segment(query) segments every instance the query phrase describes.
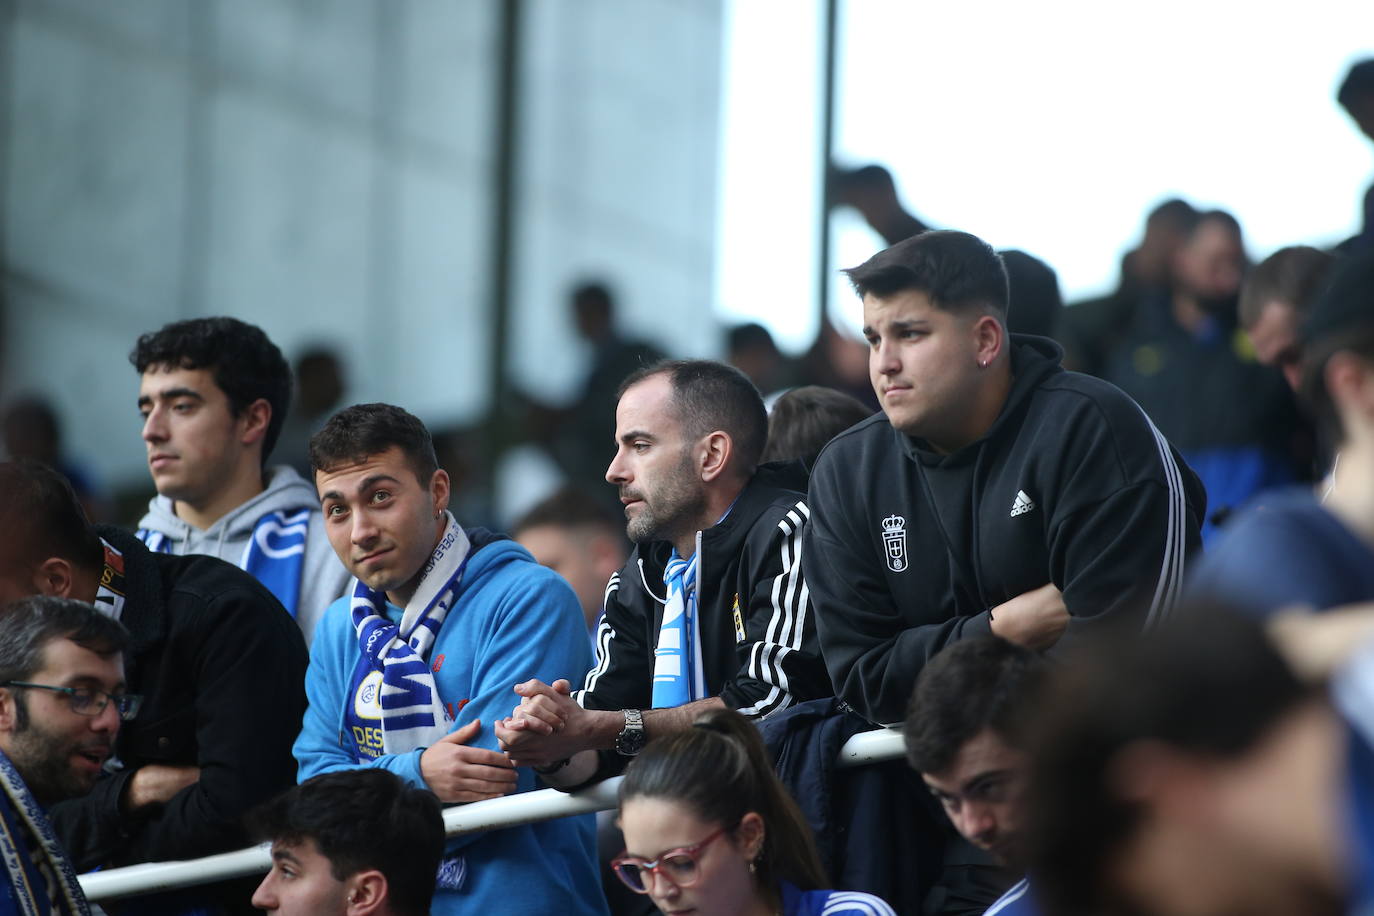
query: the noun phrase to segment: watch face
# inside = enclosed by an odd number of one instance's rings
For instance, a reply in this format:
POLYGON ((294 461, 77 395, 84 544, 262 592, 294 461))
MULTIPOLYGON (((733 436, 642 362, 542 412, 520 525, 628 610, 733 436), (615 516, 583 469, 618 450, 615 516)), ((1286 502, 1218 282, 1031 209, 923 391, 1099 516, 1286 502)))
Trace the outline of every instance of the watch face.
POLYGON ((624 756, 635 756, 642 750, 646 742, 646 736, 643 728, 642 717, 637 711, 626 711, 626 725, 616 738, 616 751, 624 756))

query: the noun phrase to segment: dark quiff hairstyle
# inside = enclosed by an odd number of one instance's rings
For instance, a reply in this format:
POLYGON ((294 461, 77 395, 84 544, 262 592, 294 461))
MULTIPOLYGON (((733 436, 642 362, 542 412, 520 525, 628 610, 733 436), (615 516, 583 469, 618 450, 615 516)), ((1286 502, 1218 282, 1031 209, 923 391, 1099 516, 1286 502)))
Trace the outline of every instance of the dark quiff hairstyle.
POLYGON ((1247 276, 1242 286, 1239 303, 1239 315, 1242 326, 1248 329, 1256 326, 1265 307, 1276 301, 1292 308, 1300 315, 1306 314, 1336 260, 1335 256, 1310 246, 1291 246, 1279 250, 1260 262, 1247 276))
POLYGON ((1213 603, 1182 604, 1162 627, 1146 634, 1123 627, 1080 647, 1070 666, 1058 671, 1038 706, 1040 720, 1033 734, 1028 843, 1038 900, 1049 912, 1073 915, 1118 911, 1125 907, 1109 879, 1114 861, 1142 826, 1146 813, 1141 804, 1123 797, 1113 784, 1114 764, 1121 752, 1139 741, 1161 742, 1185 752, 1220 761, 1238 759, 1255 746, 1284 715, 1312 696, 1268 641, 1260 623, 1213 603))
POLYGON ((313 471, 330 471, 340 467, 358 463, 396 446, 401 450, 421 486, 427 487, 439 466, 431 435, 421 420, 399 407, 380 403, 352 405, 334 414, 320 431, 313 436, 309 445, 309 459, 313 471))
POLYGON ((68 480, 51 467, 32 461, 0 463, 0 491, 4 496, 0 503, 0 542, 6 545, 0 563, 10 568, 28 569, 52 557, 62 558, 81 568, 90 569, 99 565, 103 556, 103 550, 99 537, 89 522, 68 480))
POLYGON ((390 908, 403 916, 422 916, 429 913, 444 845, 444 829, 440 803, 431 792, 411 786, 389 771, 378 769, 353 769, 317 775, 261 806, 249 815, 250 831, 259 839, 294 846, 313 840, 320 854, 329 860, 332 876, 340 882, 359 872, 374 869, 386 876, 390 908))
POLYGON ((950 230, 932 230, 906 239, 876 254, 859 266, 844 270, 858 296, 886 298, 909 290, 925 294, 937 309, 959 312, 986 309, 1005 322, 1009 298, 1007 273, 1001 258, 987 243, 969 233, 950 230))
POLYGON ((995 636, 980 636, 959 641, 935 655, 918 677, 905 722, 904 737, 909 764, 920 773, 940 773, 952 765, 962 747, 985 729, 991 729, 1006 745, 1025 750, 1025 721, 1031 704, 1046 675, 1046 662, 1035 652, 995 636))
POLYGON ((156 368, 210 370, 215 383, 225 394, 235 417, 257 400, 264 399, 270 405, 271 415, 263 442, 262 459, 264 464, 275 447, 291 403, 292 376, 290 367, 280 350, 259 327, 229 317, 209 317, 174 322, 140 337, 128 359, 140 374, 156 368))
POLYGON ((776 400, 769 415, 769 435, 762 462, 801 460, 808 468, 812 467, 824 446, 838 434, 874 414, 873 410, 848 394, 824 386, 803 386, 786 392, 776 400))
POLYGON ((66 639, 100 656, 108 657, 128 649, 129 635, 124 626, 85 602, 63 597, 39 595, 0 605, 0 682, 29 681, 43 666, 45 649, 52 640, 66 639))
POLYGON ((714 431, 723 431, 730 437, 735 451, 733 465, 736 472, 746 477, 754 471, 764 451, 768 435, 768 417, 760 394, 752 382, 739 370, 723 363, 705 360, 662 360, 634 372, 623 381, 617 392, 617 401, 634 385, 658 375, 667 375, 673 391, 671 406, 682 427, 685 440, 694 441, 714 431))
POLYGON ((764 822, 764 840, 754 873, 760 887, 776 904, 780 898, 779 881, 787 881, 805 891, 823 888, 827 883, 808 823, 776 775, 757 729, 734 709, 714 709, 699 717, 690 728, 652 740, 628 767, 619 790, 619 802, 622 813, 627 802, 639 797, 660 799, 684 805, 701 820, 724 828, 732 834, 746 814, 756 812, 764 822))

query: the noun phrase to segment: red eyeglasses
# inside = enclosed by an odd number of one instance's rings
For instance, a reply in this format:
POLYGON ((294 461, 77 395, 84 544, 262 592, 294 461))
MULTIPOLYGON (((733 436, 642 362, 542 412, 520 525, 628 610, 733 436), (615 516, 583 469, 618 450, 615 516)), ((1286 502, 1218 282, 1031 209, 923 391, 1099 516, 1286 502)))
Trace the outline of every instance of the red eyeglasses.
POLYGON ((652 861, 641 857, 628 855, 624 852, 610 863, 612 868, 623 883, 634 892, 642 894, 649 893, 650 876, 656 872, 678 887, 690 887, 699 880, 698 856, 705 847, 726 832, 726 828, 721 828, 694 845, 668 850, 652 861))

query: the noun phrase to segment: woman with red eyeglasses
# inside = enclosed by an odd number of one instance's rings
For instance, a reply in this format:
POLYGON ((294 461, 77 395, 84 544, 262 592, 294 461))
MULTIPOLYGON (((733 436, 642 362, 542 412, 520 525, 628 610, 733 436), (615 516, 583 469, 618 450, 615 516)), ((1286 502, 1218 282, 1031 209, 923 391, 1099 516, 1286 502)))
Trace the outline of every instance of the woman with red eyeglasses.
POLYGON ((686 916, 896 916, 888 904, 870 894, 822 889, 826 882, 808 824, 774 773, 758 733, 749 722, 733 710, 714 710, 697 719, 693 728, 652 741, 629 766, 620 789, 620 822, 627 848, 612 864, 617 875, 631 890, 648 895, 664 914, 686 916))

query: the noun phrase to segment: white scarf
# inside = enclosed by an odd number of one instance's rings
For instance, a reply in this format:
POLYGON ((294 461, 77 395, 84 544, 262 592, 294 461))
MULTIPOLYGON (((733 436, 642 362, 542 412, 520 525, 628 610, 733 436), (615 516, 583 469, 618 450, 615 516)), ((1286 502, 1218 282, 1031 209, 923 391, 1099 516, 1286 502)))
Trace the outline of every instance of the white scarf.
POLYGON ((446 528, 421 574, 419 584, 405 608, 399 626, 390 622, 384 615, 386 596, 353 579, 351 612, 361 652, 383 677, 380 701, 384 754, 400 753, 434 744, 451 730, 452 722, 439 695, 426 658, 452 604, 470 552, 469 540, 450 512, 446 513, 446 528))

